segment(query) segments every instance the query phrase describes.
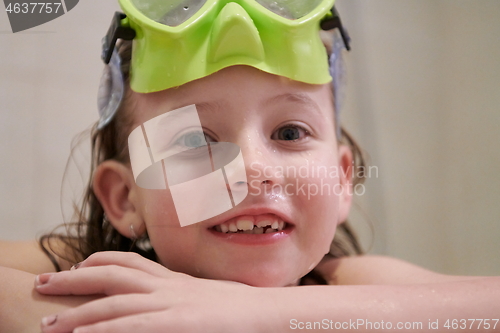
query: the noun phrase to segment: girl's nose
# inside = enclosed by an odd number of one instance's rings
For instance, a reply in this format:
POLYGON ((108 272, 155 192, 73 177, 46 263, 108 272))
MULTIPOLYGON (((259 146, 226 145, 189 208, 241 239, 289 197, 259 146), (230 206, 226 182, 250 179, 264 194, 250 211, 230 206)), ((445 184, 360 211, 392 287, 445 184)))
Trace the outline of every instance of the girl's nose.
MULTIPOLYGON (((272 188, 272 187, 283 183, 283 175, 278 172, 279 166, 279 159, 269 152, 269 148, 263 140, 261 136, 255 135, 257 136, 246 136, 244 142, 239 144, 245 164, 245 169, 250 193, 252 189, 257 190, 257 188, 272 188)), ((238 186, 242 186, 242 184, 238 184, 238 186)))

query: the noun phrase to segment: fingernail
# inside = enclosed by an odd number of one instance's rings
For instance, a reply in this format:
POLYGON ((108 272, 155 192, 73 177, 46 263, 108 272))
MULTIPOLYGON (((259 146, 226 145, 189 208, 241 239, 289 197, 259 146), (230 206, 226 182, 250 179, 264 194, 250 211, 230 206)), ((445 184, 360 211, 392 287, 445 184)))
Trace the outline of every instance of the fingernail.
POLYGON ((70 268, 70 270, 74 270, 78 269, 78 268, 81 264, 83 262, 79 262, 77 263, 70 268))
POLYGON ((37 275, 35 279, 35 287, 38 287, 44 285, 48 282, 50 278, 53 274, 51 273, 46 273, 38 275, 37 275))
POLYGON ((43 327, 49 326, 54 324, 57 320, 57 315, 49 315, 51 316, 43 317, 41 323, 43 327))

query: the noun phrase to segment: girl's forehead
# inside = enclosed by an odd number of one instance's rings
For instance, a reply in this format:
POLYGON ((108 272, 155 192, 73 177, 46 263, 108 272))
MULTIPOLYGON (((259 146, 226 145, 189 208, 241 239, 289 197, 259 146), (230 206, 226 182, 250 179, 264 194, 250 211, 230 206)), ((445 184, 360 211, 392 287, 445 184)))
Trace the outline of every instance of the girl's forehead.
POLYGON ((269 104, 295 104, 307 105, 321 112, 332 114, 333 110, 332 95, 330 85, 313 85, 295 81, 264 72, 248 66, 233 66, 201 79, 187 83, 183 86, 149 94, 131 93, 134 100, 135 117, 137 122, 143 122, 157 115, 188 105, 196 104, 205 107, 233 109, 237 109, 240 113, 250 109, 257 110, 269 104))

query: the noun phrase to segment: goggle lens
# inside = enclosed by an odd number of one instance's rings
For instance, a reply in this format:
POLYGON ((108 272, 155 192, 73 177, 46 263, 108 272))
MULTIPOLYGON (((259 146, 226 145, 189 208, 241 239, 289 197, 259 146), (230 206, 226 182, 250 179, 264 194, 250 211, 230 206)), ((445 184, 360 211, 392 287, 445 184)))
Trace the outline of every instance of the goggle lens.
MULTIPOLYGON (((149 18, 159 23, 172 27, 178 26, 186 21, 197 13, 208 0, 171 0, 167 1, 163 0, 131 0, 134 6, 142 13, 149 18)), ((254 0, 258 3, 270 11, 284 18, 291 19, 299 19, 311 13, 324 0, 254 0)))
POLYGON ((307 15, 313 11, 323 0, 262 0, 255 0, 264 7, 278 15, 285 18, 290 19, 299 19, 307 15))
POLYGON ((196 14, 207 1, 208 0, 171 0, 167 1, 163 0, 131 0, 133 4, 142 14, 155 21, 162 24, 173 27, 180 25, 196 14))

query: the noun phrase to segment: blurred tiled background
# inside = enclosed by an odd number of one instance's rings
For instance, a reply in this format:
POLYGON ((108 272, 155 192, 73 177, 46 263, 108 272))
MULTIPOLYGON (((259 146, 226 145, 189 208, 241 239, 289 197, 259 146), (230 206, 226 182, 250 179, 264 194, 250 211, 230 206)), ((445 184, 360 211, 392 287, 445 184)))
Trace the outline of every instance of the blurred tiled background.
MULTIPOLYGON (((367 249, 371 245, 372 252, 392 255, 444 273, 485 275, 500 274, 500 177, 498 173, 500 159, 500 0, 338 0, 338 8, 352 38, 353 51, 347 55, 349 85, 342 117, 345 124, 371 156, 371 164, 378 166, 379 176, 367 181, 367 193, 358 199, 351 217, 367 249)), ((2 239, 30 239, 62 223, 60 203, 61 181, 73 137, 96 121, 96 92, 102 66, 100 59, 100 39, 106 32, 113 13, 118 7, 114 0, 85 0, 63 17, 25 32, 12 34, 3 7, 0 11, 0 235, 2 239)))

